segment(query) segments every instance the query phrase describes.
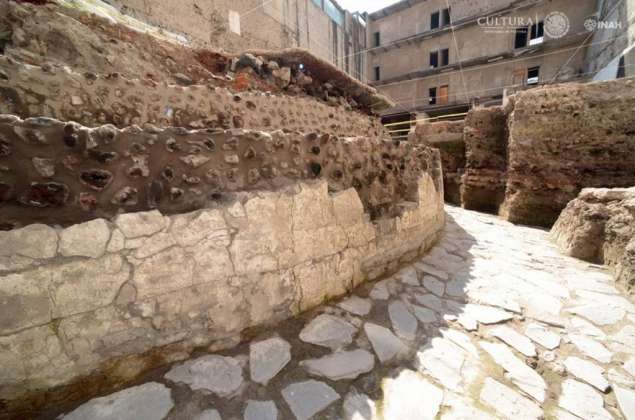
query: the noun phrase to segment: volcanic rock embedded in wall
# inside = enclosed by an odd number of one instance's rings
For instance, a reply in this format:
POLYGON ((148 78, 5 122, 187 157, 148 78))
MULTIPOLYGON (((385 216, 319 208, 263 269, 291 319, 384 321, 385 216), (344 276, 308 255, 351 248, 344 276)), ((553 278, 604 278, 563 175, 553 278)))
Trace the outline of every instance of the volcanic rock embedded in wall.
POLYGON ((221 200, 225 192, 263 189, 270 190, 298 180, 325 178, 333 191, 341 191, 354 186, 373 218, 395 215, 399 201, 412 199, 416 194, 416 180, 427 171, 441 177, 438 152, 423 146, 365 137, 343 138, 314 132, 303 134, 279 131, 265 132, 238 129, 188 131, 182 128, 132 127, 121 130, 109 125, 90 129, 71 122, 67 123, 45 118, 22 119, 5 115, 0 118, 0 164, 4 170, 0 187, 0 215, 9 228, 35 222, 66 225, 99 217, 111 217, 120 212, 140 211, 156 208, 171 214, 202 208, 221 200))
POLYGON ((507 111, 500 107, 490 107, 488 108, 476 108, 469 111, 466 117, 464 134, 466 153, 466 159, 465 172, 462 178, 461 187, 461 205, 466 209, 489 212, 497 215, 499 208, 504 199, 506 179, 507 155, 507 111))
POLYGON ((583 189, 576 199, 571 201, 563 211, 551 231, 551 238, 565 254, 591 262, 608 264, 613 270, 617 280, 629 289, 631 293, 635 292, 635 187, 628 189, 583 189))
POLYGON ((444 191, 445 201, 458 205, 460 204, 460 198, 461 180, 465 165, 465 145, 463 137, 464 121, 444 121, 433 123, 423 123, 417 125, 414 132, 409 135, 409 141, 415 144, 422 144, 439 149, 441 156, 443 171, 444 191))
POLYGON ((607 82, 559 85, 521 92, 516 95, 514 110, 510 117, 508 180, 505 200, 500 213, 513 223, 543 226, 551 226, 567 203, 576 197, 580 190, 587 187, 630 187, 635 185, 635 130, 633 115, 635 107, 635 80, 617 80, 607 82))

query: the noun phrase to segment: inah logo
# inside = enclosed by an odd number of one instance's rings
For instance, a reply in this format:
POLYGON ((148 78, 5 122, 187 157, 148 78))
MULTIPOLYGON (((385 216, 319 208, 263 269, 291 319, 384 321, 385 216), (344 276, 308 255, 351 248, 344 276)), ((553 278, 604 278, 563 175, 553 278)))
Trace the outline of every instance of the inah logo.
POLYGON ((570 23, 568 17, 564 13, 560 12, 552 12, 547 15, 544 20, 544 30, 547 35, 551 38, 556 39, 560 38, 566 35, 570 28, 570 23))
POLYGON ((585 20, 584 25, 585 29, 590 32, 596 31, 598 23, 597 19, 592 17, 585 20))

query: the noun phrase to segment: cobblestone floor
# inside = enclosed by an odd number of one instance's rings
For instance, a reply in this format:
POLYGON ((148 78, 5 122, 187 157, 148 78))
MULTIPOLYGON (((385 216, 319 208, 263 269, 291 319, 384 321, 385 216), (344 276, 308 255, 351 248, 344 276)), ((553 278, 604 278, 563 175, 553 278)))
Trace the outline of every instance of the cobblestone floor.
POLYGON ((149 378, 146 383, 88 401, 66 415, 65 419, 247 419, 251 420, 292 419, 418 420, 425 419, 603 419, 618 418, 635 419, 635 306, 613 284, 612 278, 603 268, 560 255, 542 230, 515 226, 490 216, 448 207, 448 221, 445 236, 429 255, 385 280, 363 285, 350 296, 290 320, 230 351, 202 356, 167 368, 149 378))

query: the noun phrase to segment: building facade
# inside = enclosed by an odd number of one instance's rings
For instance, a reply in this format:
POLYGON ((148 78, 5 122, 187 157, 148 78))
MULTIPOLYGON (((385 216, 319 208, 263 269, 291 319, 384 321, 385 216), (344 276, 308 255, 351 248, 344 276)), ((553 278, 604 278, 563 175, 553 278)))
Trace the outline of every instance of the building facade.
POLYGON ((278 49, 298 47, 307 49, 315 55, 332 63, 342 70, 361 80, 366 81, 365 53, 367 40, 365 15, 350 12, 342 8, 333 0, 167 0, 108 0, 111 4, 126 14, 185 36, 193 45, 205 48, 211 48, 233 53, 251 49, 278 49))
POLYGON ((505 93, 538 85, 558 82, 591 80, 594 74, 585 63, 592 33, 585 26, 585 21, 596 14, 596 0, 463 0, 404 0, 370 15, 367 26, 369 49, 367 74, 373 79, 372 84, 398 104, 386 113, 387 121, 403 119, 413 113, 424 114, 431 117, 464 112, 475 104, 500 104, 505 93))

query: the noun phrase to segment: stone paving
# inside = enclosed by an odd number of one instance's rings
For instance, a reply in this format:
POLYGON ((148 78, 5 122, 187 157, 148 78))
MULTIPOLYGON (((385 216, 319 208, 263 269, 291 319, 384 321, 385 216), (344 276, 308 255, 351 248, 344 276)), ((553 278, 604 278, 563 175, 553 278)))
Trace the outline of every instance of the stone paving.
POLYGON ((291 419, 401 420, 452 419, 635 419, 635 306, 615 286, 612 278, 603 268, 560 255, 548 240, 546 231, 516 226, 490 216, 448 207, 448 222, 443 239, 426 257, 379 282, 362 285, 350 296, 338 302, 333 302, 255 335, 252 340, 221 354, 207 354, 169 367, 138 385, 85 403, 64 416, 69 419, 191 419, 195 420, 240 419, 256 420, 291 419))

